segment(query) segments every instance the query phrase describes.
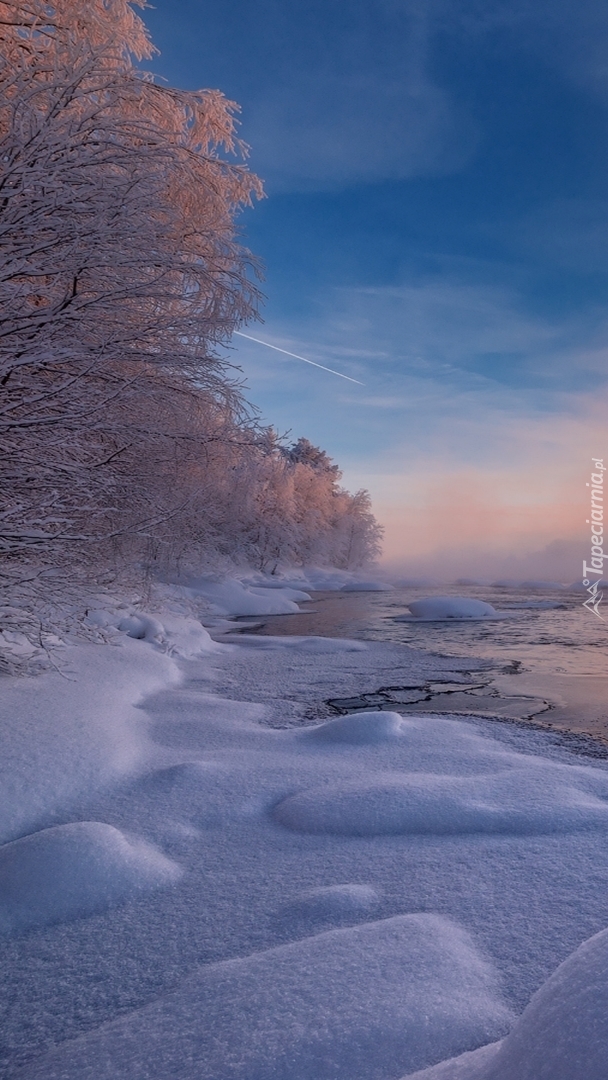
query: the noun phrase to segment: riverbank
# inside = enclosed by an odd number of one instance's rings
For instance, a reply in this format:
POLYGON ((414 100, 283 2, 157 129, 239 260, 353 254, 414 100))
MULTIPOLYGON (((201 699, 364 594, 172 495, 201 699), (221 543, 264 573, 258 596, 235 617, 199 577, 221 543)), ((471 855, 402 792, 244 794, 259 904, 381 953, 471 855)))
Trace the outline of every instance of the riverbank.
MULTIPOLYGON (((348 711, 335 705, 387 686, 403 696, 425 687, 447 702, 485 687, 489 664, 415 650, 401 643, 291 635, 237 635, 231 644, 214 642, 199 621, 176 611, 183 599, 175 595, 152 614, 97 610, 88 616, 107 641, 65 645, 60 668, 32 678, 3 678, 0 707, 1 757, 0 952, 3 969, 1 1069, 9 1080, 248 1080, 260 1076, 274 1080, 394 1080, 502 1038, 561 961, 608 924, 608 765, 582 759, 561 739, 510 721, 424 712, 421 701, 348 711)), ((233 629, 219 614, 214 634, 233 629)))

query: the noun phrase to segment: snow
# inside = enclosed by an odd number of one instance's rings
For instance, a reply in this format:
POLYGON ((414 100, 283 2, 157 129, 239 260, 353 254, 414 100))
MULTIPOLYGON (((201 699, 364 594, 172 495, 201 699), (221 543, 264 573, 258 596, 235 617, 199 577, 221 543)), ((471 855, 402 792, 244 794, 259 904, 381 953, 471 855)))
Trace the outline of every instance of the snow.
POLYGON ((126 642, 120 647, 85 645, 70 649, 61 675, 47 672, 34 679, 4 678, 0 706, 0 739, 4 750, 0 759, 0 841, 11 840, 36 827, 52 822, 54 814, 64 810, 85 793, 103 787, 136 769, 149 756, 148 739, 142 728, 142 714, 137 707, 142 698, 179 681, 179 669, 172 659, 137 642, 126 642))
POLYGON ((88 612, 85 622, 89 627, 98 627, 106 631, 116 630, 130 638, 149 642, 169 653, 187 660, 208 652, 215 652, 216 646, 208 631, 199 620, 183 613, 175 614, 169 611, 163 611, 161 617, 140 611, 132 611, 126 614, 121 610, 92 609, 88 612))
POLYGON ((502 1001, 494 971, 480 956, 468 934, 449 920, 432 914, 413 914, 325 932, 278 948, 203 967, 174 994, 48 1055, 28 1070, 29 1080, 112 1080, 119 1075, 139 1080, 155 1075, 180 1080, 249 1080, 271 1076, 275 1080, 359 1080, 394 1075, 399 1068, 414 1068, 433 1054, 445 1054, 449 1049, 491 1039, 507 1030, 513 1016, 502 1001))
POLYGON ((501 616, 491 604, 481 601, 464 597, 438 596, 414 601, 408 604, 411 616, 397 616, 401 622, 412 618, 424 620, 467 619, 477 619, 496 618, 501 616))
MULTIPOLYGON (((2 681, 0 902, 3 1032, 0 1060, 13 1080, 145 1080, 394 1080, 426 1069, 430 1080, 599 1080, 607 1052, 604 1020, 608 993, 608 914, 608 766, 576 756, 541 732, 484 720, 378 711, 331 717, 326 700, 448 677, 456 686, 470 668, 471 659, 432 656, 393 643, 232 635, 238 646, 215 643, 186 609, 183 589, 163 610, 144 612, 116 604, 90 608, 89 619, 108 643, 66 645, 60 671, 2 681)), ((271 599, 283 590, 253 585, 271 599)))
POLYGON ((604 930, 583 943, 550 977, 535 995, 506 1038, 502 1041, 415 1074, 417 1080, 542 1080, 605 1080, 608 1057, 608 930, 604 930))
POLYGON ((307 728, 301 735, 308 742, 324 745, 333 743, 345 745, 369 745, 390 741, 403 735, 409 723, 397 713, 386 711, 363 711, 356 714, 344 716, 315 727, 307 728))
MULTIPOLYGON (((348 836, 482 834, 549 833, 608 826, 608 784, 600 786, 603 798, 569 782, 558 781, 554 771, 529 767, 473 777, 441 776, 430 773, 412 773, 405 777, 372 779, 305 790, 279 802, 273 812, 274 819, 285 827, 302 832, 348 836)), ((363 743, 359 728, 351 743, 363 743)))
POLYGON ((73 822, 46 829, 0 847, 0 933, 9 933, 47 925, 101 911, 123 900, 134 892, 172 883, 181 876, 180 868, 153 847, 140 840, 131 840, 120 831, 104 822, 73 822))
POLYGON ((202 578, 188 583, 188 591, 193 596, 203 597, 211 603, 213 609, 217 614, 233 616, 247 616, 293 614, 300 611, 294 595, 294 590, 288 587, 275 589, 248 586, 236 580, 215 581, 202 578))
POLYGON ((352 921, 357 921, 364 918, 378 908, 381 898, 380 892, 371 885, 351 883, 305 889, 293 900, 284 906, 282 912, 283 916, 291 920, 296 919, 314 923, 352 921))
POLYGON ((251 575, 241 579, 244 584, 267 588, 281 588, 288 587, 316 591, 390 591, 394 587, 381 577, 375 578, 363 577, 355 572, 323 567, 304 567, 298 570, 291 569, 280 576, 270 578, 264 574, 251 575))

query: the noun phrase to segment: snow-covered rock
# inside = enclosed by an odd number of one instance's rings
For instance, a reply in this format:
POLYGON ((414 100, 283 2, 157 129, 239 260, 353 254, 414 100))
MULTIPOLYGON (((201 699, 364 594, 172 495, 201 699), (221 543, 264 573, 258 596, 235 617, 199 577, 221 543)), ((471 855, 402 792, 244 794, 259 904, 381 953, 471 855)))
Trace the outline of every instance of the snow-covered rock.
POLYGON ((343 716, 329 721, 321 725, 306 729, 302 734, 302 738, 311 743, 347 745, 371 745, 391 741, 402 736, 408 725, 408 720, 397 713, 389 711, 362 711, 355 714, 343 716))
POLYGON ((101 822, 81 821, 45 829, 0 847, 0 933, 9 933, 39 927, 105 910, 136 892, 172 883, 181 876, 180 868, 151 845, 139 839, 129 838, 116 828, 101 822))
POLYGON ((397 616, 397 620, 419 619, 423 620, 474 619, 499 618, 499 614, 491 604, 481 601, 464 597, 438 596, 413 601, 408 604, 411 616, 397 616))
POLYGON ((509 1034, 504 1040, 408 1076, 408 1080, 605 1080, 608 1070, 608 930, 604 930, 586 941, 556 970, 537 992, 509 1034))

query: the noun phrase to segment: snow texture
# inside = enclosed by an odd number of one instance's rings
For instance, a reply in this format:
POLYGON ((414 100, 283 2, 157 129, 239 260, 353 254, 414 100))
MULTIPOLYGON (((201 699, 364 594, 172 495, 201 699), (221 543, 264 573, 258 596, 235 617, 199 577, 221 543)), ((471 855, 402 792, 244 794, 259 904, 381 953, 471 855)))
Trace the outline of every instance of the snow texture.
POLYGON ((0 717, 3 743, 0 872, 3 1037, 0 1064, 14 1080, 149 1080, 390 1080, 433 1066, 434 1077, 478 1080, 543 1080, 540 1052, 555 1062, 550 1080, 599 1080, 589 1043, 603 1052, 607 958, 580 950, 585 968, 563 966, 529 1006, 531 997, 569 953, 608 923, 608 769, 601 761, 590 764, 536 732, 481 720, 369 711, 328 719, 326 699, 369 693, 379 686, 411 686, 447 675, 457 686, 471 660, 430 656, 396 644, 264 638, 200 650, 196 619, 190 660, 169 655, 185 625, 176 599, 173 609, 149 614, 117 608, 93 617, 110 644, 66 647, 63 672, 3 681, 0 717), (541 1041, 555 1011, 562 1038, 563 1072, 541 1041))
POLYGON ((349 920, 357 922, 376 910, 381 898, 377 889, 370 885, 349 883, 303 890, 294 900, 284 906, 282 914, 289 919, 297 918, 307 921, 316 922, 349 920))
POLYGON ((75 822, 46 829, 0 847, 0 933, 8 933, 47 925, 102 911, 138 891, 172 883, 182 875, 179 867, 149 844, 137 839, 131 839, 112 826, 99 822, 75 822))
POLYGON ((608 1052, 608 930, 604 930, 583 943, 550 977, 535 995, 506 1038, 500 1042, 415 1074, 416 1080, 606 1080, 608 1052))
POLYGON ((0 704, 0 739, 4 750, 0 759, 0 842, 14 839, 27 831, 51 822, 55 813, 66 810, 87 791, 99 789, 134 771, 148 755, 148 741, 142 726, 142 713, 136 707, 143 697, 179 682, 179 672, 174 660, 139 643, 124 641, 119 648, 89 645, 68 649, 61 677, 54 673, 43 674, 35 679, 4 679, 0 704))
POLYGON ((248 1080, 373 1080, 417 1065, 458 1045, 465 1048, 503 1033, 513 1019, 501 999, 494 971, 479 955, 468 935, 454 923, 433 914, 402 915, 349 929, 333 930, 278 948, 202 968, 174 994, 46 1056, 28 1072, 28 1080, 144 1080, 151 1076, 185 1080, 248 1080))

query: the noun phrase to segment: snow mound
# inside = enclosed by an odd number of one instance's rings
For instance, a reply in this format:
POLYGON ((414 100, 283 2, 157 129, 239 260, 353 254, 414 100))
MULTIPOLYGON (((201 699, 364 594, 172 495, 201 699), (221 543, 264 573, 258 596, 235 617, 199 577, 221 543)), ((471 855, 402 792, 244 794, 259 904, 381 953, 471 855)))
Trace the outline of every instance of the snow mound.
POLYGON ((376 783, 344 783, 302 791, 284 798, 272 810, 273 819, 287 828, 304 833, 356 836, 430 834, 439 835, 470 834, 525 834, 564 832, 583 828, 608 826, 608 802, 565 781, 559 781, 554 773, 532 768, 516 768, 470 777, 413 772, 389 780, 381 776, 376 783))
POLYGON ((469 935, 454 922, 432 914, 410 914, 346 929, 336 929, 244 958, 210 964, 185 981, 177 992, 55 1049, 27 1066, 27 1080, 185 1080, 367 1080, 371 1077, 398 1076, 427 1062, 500 1037, 511 1024, 512 1016, 501 999, 493 969, 478 953, 469 935))
POLYGON ((8 933, 44 926, 105 910, 137 891, 172 883, 182 874, 179 867, 153 847, 143 841, 129 838, 109 824, 94 821, 72 823, 46 829, 0 847, 0 931, 8 933))
POLYGON ((85 620, 87 625, 110 630, 115 629, 133 639, 146 641, 158 646, 168 653, 189 659, 217 650, 218 646, 213 640, 209 633, 197 619, 188 616, 171 614, 164 611, 161 618, 140 612, 132 612, 127 614, 112 612, 102 609, 90 610, 85 620))
POLYGON ((364 642, 337 638, 327 638, 316 636, 303 637, 297 636, 279 636, 237 633, 230 637, 230 642, 260 649, 292 649, 308 653, 331 653, 365 651, 368 647, 364 642))
POLYGON ((415 1074, 417 1080, 543 1080, 605 1080, 607 1074, 608 1046, 608 930, 604 930, 586 941, 557 969, 536 993, 508 1036, 503 1041, 415 1074))
POLYGON ((211 637, 208 631, 196 618, 172 615, 164 612, 161 617, 165 643, 169 653, 187 660, 195 658, 207 653, 217 652, 220 647, 211 637))
POLYGON ((160 621, 151 616, 143 614, 139 615, 129 615, 119 620, 117 624, 117 629, 125 633, 129 637, 139 640, 145 640, 160 643, 164 635, 163 627, 160 621))
POLYGON ((301 735, 307 741, 325 744, 329 743, 349 745, 370 745, 391 741, 402 736, 410 725, 399 713, 387 711, 363 711, 358 713, 346 715, 306 730, 301 735))
POLYGON ((312 888, 304 891, 294 900, 285 906, 284 911, 289 917, 298 916, 310 919, 341 918, 358 918, 366 916, 377 908, 380 898, 378 890, 370 885, 358 884, 341 884, 337 885, 312 888))
POLYGON ((0 841, 7 842, 50 823, 59 814, 70 814, 74 801, 138 770, 152 748, 142 724, 142 711, 137 707, 145 697, 176 684, 181 678, 176 662, 169 656, 125 637, 117 638, 118 647, 90 644, 67 648, 63 664, 64 678, 57 672, 48 672, 34 679, 4 678, 0 700, 0 739, 3 749, 0 759, 0 841))
POLYGON ((298 613, 300 609, 295 601, 288 595, 294 591, 287 588, 269 588, 247 586, 236 580, 215 581, 207 579, 199 579, 189 583, 187 591, 191 596, 203 596, 211 603, 217 614, 233 616, 250 616, 288 614, 298 613))
POLYGON ((408 606, 411 613, 411 616, 397 616, 398 620, 403 621, 412 618, 424 620, 469 619, 495 618, 500 616, 493 606, 482 601, 461 597, 440 596, 423 599, 411 602, 408 606))
POLYGON ((302 601, 310 601, 311 597, 309 593, 296 586, 291 583, 280 580, 275 580, 271 581, 266 579, 259 580, 253 579, 251 580, 243 580, 241 583, 255 593, 259 592, 260 589, 267 590, 279 590, 289 599, 297 602, 302 601))

